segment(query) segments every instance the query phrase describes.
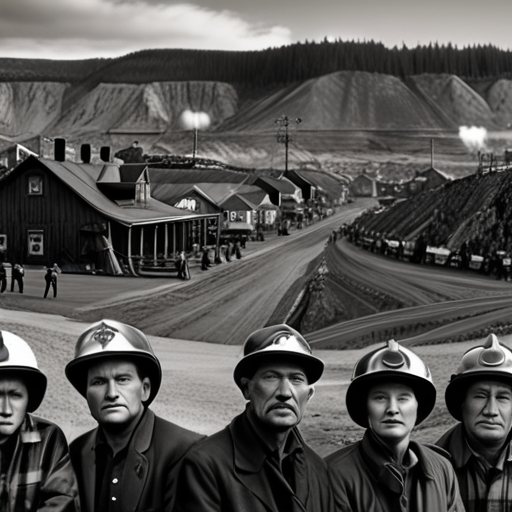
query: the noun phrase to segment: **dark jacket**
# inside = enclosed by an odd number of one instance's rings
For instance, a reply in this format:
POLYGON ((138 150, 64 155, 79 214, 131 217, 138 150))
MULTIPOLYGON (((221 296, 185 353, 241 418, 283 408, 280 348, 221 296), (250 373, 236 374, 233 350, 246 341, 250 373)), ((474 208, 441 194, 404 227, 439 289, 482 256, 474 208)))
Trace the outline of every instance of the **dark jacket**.
MULTIPOLYGON (((175 496, 177 472, 182 458, 189 448, 199 441, 203 436, 187 430, 158 417, 148 408, 136 429, 129 444, 128 452, 121 481, 120 500, 120 507, 123 512, 141 511, 171 511, 175 496)), ((94 512, 96 468, 95 463, 95 448, 98 432, 98 427, 73 441, 70 446, 71 457, 78 479, 82 512, 94 512)))
POLYGON ((297 429, 292 430, 288 436, 295 436, 295 441, 300 447, 295 463, 297 479, 294 492, 280 471, 269 463, 268 454, 262 448, 262 442, 250 424, 245 412, 235 418, 229 426, 205 440, 192 449, 184 459, 179 479, 175 512, 332 512, 332 502, 325 463, 316 453, 303 442, 297 429), (290 503, 288 508, 280 507, 276 502, 276 497, 280 502, 290 503))
POLYGON ((71 463, 66 439, 60 428, 51 422, 28 413, 20 429, 19 439, 14 450, 5 485, 10 506, 10 510, 33 512, 37 511, 68 512, 74 512, 78 510, 78 492, 76 479, 71 463))
POLYGON ((471 450, 466 440, 465 434, 461 422, 444 434, 436 444, 450 453, 452 463, 457 477, 462 498, 467 512, 486 512, 490 510, 512 510, 512 442, 510 438, 505 444, 495 467, 487 464, 471 450))
POLYGON ((455 475, 450 463, 438 447, 430 447, 411 441, 408 448, 415 455, 409 454, 410 467, 403 472, 367 430, 362 441, 341 449, 326 458, 337 512, 455 512, 464 511, 455 475))

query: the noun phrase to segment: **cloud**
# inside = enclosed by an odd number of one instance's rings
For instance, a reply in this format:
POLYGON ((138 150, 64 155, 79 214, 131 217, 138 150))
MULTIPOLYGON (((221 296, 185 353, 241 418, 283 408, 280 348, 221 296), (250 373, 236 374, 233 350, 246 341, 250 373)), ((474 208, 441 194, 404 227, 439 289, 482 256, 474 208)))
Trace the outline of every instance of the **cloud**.
POLYGON ((137 0, 53 0, 46 2, 39 0, 3 0, 0 22, 0 57, 64 58, 109 57, 123 55, 140 49, 155 48, 177 48, 233 50, 257 50, 291 43, 291 30, 282 26, 265 26, 248 22, 235 12, 225 10, 218 11, 187 3, 171 4, 137 0))

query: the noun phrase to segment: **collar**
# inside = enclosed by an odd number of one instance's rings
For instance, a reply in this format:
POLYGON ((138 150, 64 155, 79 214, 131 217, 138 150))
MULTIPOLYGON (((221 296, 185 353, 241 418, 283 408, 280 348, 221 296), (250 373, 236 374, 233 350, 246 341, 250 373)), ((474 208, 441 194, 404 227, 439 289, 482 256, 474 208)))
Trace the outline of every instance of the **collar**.
POLYGON ((390 452, 384 443, 369 429, 367 429, 361 442, 360 447, 362 457, 370 472, 375 480, 383 483, 396 493, 403 493, 404 478, 404 474, 414 466, 418 465, 421 471, 427 478, 434 479, 435 475, 431 464, 425 455, 423 449, 420 444, 410 440, 408 451, 405 456, 405 464, 399 465, 393 458, 390 452))
POLYGON ((36 429, 35 423, 34 419, 30 413, 27 413, 21 427, 20 432, 21 443, 36 443, 41 442, 41 435, 40 431, 36 429))
MULTIPOLYGON (((234 419, 228 427, 232 435, 235 454, 235 465, 242 470, 253 473, 260 472, 266 459, 273 456, 273 452, 265 442, 258 434, 252 425, 248 417, 246 408, 245 412, 234 418, 234 419)), ((290 454, 297 450, 303 450, 304 442, 297 428, 293 427, 289 432, 285 447, 285 453, 290 454)))
MULTIPOLYGON (((155 415, 150 409, 146 409, 143 414, 131 435, 130 439, 125 447, 130 446, 138 452, 143 453, 149 449, 155 420, 155 415)), ((108 444, 102 428, 100 425, 97 430, 95 439, 91 448, 94 450, 99 446, 105 443, 108 444)))
MULTIPOLYGON (((483 463, 482 457, 472 449, 467 441, 467 437, 464 430, 462 423, 459 423, 450 430, 447 435, 447 443, 446 447, 452 458, 453 465, 457 468, 461 468, 467 465, 470 459, 474 457, 481 461, 483 463)), ((500 455, 496 468, 502 470, 505 462, 512 462, 512 440, 510 436, 508 441, 504 446, 500 455)))

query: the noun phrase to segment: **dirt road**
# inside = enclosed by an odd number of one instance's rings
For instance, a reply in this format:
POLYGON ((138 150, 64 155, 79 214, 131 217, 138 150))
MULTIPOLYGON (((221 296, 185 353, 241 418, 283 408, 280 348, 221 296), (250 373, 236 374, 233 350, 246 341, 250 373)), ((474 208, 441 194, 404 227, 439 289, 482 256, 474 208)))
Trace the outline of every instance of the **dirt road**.
POLYGON ((341 208, 337 214, 302 230, 295 231, 289 236, 275 238, 240 260, 213 267, 209 271, 195 275, 191 281, 182 283, 170 289, 155 290, 152 294, 145 297, 126 297, 116 303, 96 305, 82 308, 76 313, 80 319, 94 320, 103 317, 111 317, 134 324, 144 331, 154 335, 183 339, 230 344, 242 343, 252 331, 266 324, 291 286, 304 275, 306 268, 314 258, 321 254, 329 234, 344 222, 348 222, 360 213, 361 206, 348 205, 341 208))
POLYGON ((401 300, 405 304, 411 306, 392 311, 382 312, 334 325, 307 335, 308 339, 318 347, 332 346, 336 344, 342 345, 358 337, 385 330, 389 332, 396 331, 405 326, 432 324, 430 332, 414 336, 398 336, 397 339, 406 344, 412 345, 438 338, 447 337, 482 329, 497 322, 508 323, 512 317, 512 284, 483 276, 474 272, 440 267, 410 264, 370 253, 343 240, 329 247, 328 262, 333 272, 344 272, 352 279, 401 300), (439 325, 445 321, 447 325, 439 325))

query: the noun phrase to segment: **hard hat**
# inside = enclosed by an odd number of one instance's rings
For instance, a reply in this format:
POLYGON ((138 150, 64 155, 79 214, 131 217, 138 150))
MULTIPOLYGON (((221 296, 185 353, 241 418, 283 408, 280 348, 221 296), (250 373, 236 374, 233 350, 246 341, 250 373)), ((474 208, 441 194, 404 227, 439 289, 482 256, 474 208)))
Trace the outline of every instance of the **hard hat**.
POLYGON ((322 375, 324 367, 323 361, 312 354, 312 350, 307 342, 299 332, 285 324, 279 324, 257 330, 248 337, 244 344, 244 356, 237 364, 234 371, 234 380, 240 388, 242 377, 251 377, 262 362, 278 361, 295 362, 299 363, 304 370, 308 379, 309 384, 316 382, 322 375))
POLYGON ((495 334, 490 334, 486 339, 483 345, 479 345, 466 351, 461 360, 456 373, 451 376, 450 381, 446 389, 445 396, 445 401, 449 412, 457 420, 461 421, 461 406, 465 398, 465 392, 472 381, 482 379, 499 380, 503 380, 512 386, 512 353, 511 349, 501 343, 495 334))
POLYGON ((75 358, 68 363, 65 369, 66 377, 82 396, 86 397, 87 383, 87 372, 92 365, 104 358, 127 358, 142 366, 150 379, 151 383, 150 397, 144 404, 149 405, 154 399, 160 387, 162 376, 161 366, 147 338, 143 332, 132 326, 116 321, 104 319, 89 326, 79 337, 75 349, 75 358))
POLYGON ((27 412, 33 412, 39 407, 45 395, 47 384, 47 377, 39 370, 36 358, 32 350, 24 340, 18 336, 8 331, 0 331, 0 377, 8 373, 13 376, 21 378, 27 387, 28 393, 28 401, 27 412))
POLYGON ((346 407, 353 421, 363 427, 368 428, 367 395, 370 387, 380 382, 402 382, 413 389, 418 405, 416 425, 422 422, 430 414, 434 407, 436 399, 436 389, 433 383, 430 371, 427 365, 412 351, 399 345, 395 340, 389 340, 385 347, 376 349, 363 356, 356 364, 354 368, 352 378, 346 393, 346 407))

